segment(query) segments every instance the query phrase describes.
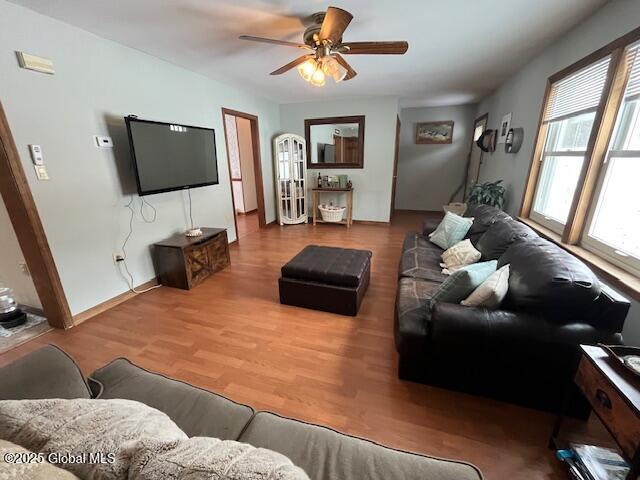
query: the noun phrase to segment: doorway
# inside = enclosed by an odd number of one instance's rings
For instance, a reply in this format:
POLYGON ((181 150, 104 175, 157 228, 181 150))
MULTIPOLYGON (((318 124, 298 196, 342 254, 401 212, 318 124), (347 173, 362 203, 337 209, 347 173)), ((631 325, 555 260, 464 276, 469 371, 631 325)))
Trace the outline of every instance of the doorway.
POLYGON ((232 200, 237 238, 239 239, 266 226, 261 163, 258 118, 253 115, 224 108, 222 109, 232 200))
POLYGON ((488 119, 488 112, 475 120, 474 124, 472 141, 468 159, 467 169, 464 187, 463 198, 463 202, 468 196, 471 189, 477 182, 479 178, 480 169, 482 162, 483 152, 476 143, 484 131, 487 127, 488 119))

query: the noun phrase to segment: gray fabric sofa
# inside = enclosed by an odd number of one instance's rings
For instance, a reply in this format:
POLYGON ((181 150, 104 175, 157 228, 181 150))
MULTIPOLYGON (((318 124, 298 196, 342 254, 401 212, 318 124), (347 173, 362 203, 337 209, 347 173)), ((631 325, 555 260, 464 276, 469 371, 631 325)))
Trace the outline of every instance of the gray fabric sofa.
POLYGON ((388 448, 366 440, 346 435, 325 427, 309 424, 266 412, 257 412, 251 407, 234 402, 222 396, 141 368, 122 357, 97 370, 86 380, 72 358, 55 346, 50 345, 27 355, 0 369, 0 400, 14 399, 63 398, 121 398, 139 401, 164 412, 189 436, 206 436, 236 440, 282 453, 305 471, 312 480, 356 479, 361 480, 479 480, 483 477, 476 467, 467 463, 436 458, 388 448))

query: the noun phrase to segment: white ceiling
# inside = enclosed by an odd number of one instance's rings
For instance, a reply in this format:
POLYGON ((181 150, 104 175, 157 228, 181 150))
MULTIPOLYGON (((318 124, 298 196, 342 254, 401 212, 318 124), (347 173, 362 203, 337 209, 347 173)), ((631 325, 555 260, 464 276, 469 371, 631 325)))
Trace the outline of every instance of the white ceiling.
POLYGON ((339 2, 311 0, 108 0, 10 0, 15 3, 218 80, 244 87, 280 103, 288 103, 346 97, 388 95, 400 97, 403 106, 453 105, 474 102, 493 90, 554 39, 602 6, 607 0, 353 0, 339 2), (350 11, 355 17, 344 36, 345 41, 404 40, 409 42, 409 51, 403 56, 372 56, 352 55, 347 58, 359 75, 352 80, 335 85, 330 79, 324 88, 313 87, 302 80, 294 70, 275 78, 268 73, 301 54, 298 49, 240 41, 237 37, 244 34, 299 41, 304 28, 303 20, 315 11, 324 11, 330 4, 350 11))

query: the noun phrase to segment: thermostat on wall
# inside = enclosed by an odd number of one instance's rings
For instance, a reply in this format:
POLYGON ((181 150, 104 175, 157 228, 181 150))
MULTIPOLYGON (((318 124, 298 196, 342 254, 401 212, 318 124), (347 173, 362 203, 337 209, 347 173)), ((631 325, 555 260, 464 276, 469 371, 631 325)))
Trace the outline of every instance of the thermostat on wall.
POLYGON ((29 148, 32 160, 34 164, 35 165, 39 166, 44 164, 42 149, 40 145, 35 145, 31 144, 33 145, 29 145, 29 148))
POLYGON ((113 143, 111 137, 105 136, 95 136, 94 139, 95 137, 96 146, 100 148, 113 148, 113 143))

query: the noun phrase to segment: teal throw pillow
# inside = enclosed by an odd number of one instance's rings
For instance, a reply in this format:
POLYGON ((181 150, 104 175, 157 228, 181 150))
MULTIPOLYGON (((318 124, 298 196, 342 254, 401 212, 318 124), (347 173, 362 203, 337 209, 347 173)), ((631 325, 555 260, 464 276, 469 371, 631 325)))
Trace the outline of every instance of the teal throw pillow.
POLYGON ((446 212, 445 216, 434 232, 429 235, 430 241, 437 245, 443 249, 446 250, 463 240, 464 237, 472 226, 473 218, 465 218, 450 212, 446 212))
POLYGON ((497 265, 497 260, 490 261, 472 264, 461 268, 450 275, 440 286, 433 296, 431 302, 459 303, 464 300, 492 274, 496 271, 497 265))

